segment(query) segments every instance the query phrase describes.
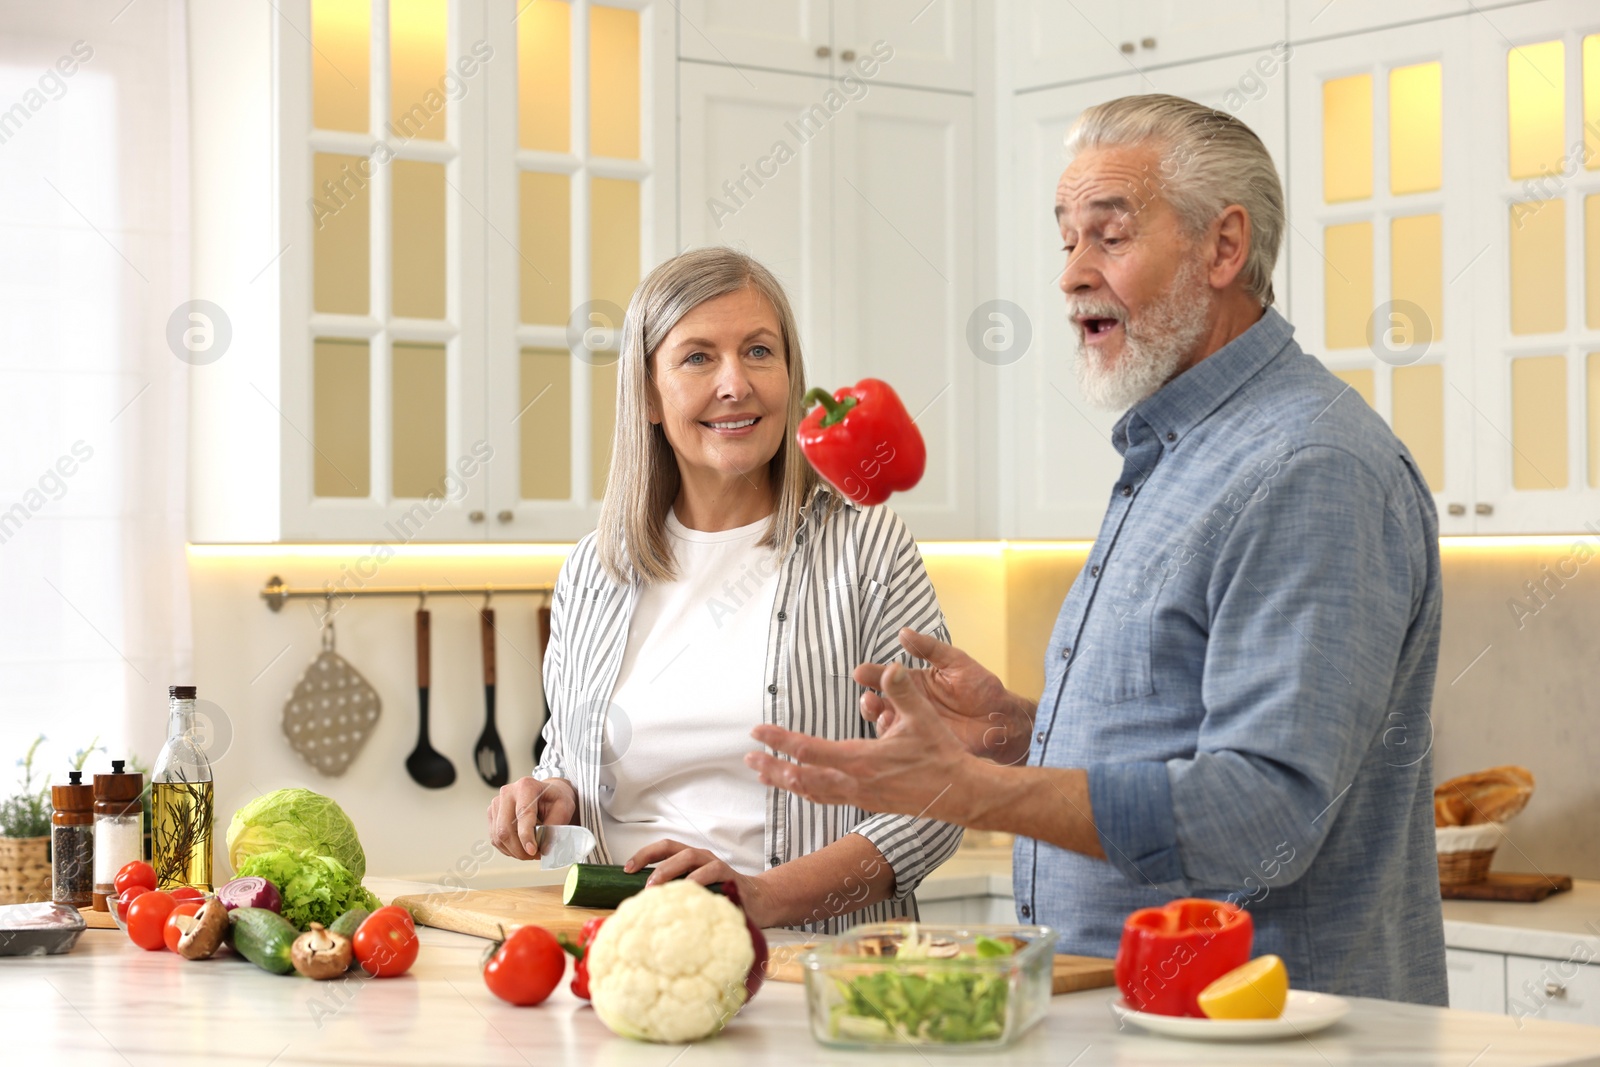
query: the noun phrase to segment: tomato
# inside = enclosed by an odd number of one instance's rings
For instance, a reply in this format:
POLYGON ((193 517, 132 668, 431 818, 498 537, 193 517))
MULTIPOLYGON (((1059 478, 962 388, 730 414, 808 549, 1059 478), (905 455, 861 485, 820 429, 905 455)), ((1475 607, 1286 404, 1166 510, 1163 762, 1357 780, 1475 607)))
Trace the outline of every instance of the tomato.
POLYGON ((503 1000, 515 1005, 530 1006, 542 1003, 559 984, 565 972, 566 953, 556 939, 544 928, 529 925, 517 928, 492 950, 483 968, 486 983, 490 991, 503 1000))
POLYGON ((397 906, 389 905, 374 911, 358 928, 353 939, 353 953, 361 968, 374 977, 383 978, 403 975, 417 959, 419 945, 414 923, 409 912, 397 906))
POLYGON ((113 911, 115 920, 120 928, 125 928, 127 909, 134 898, 152 890, 142 885, 133 885, 114 898, 108 898, 108 908, 113 911))
POLYGON ((141 885, 150 890, 157 889, 156 873, 151 865, 141 860, 127 862, 114 876, 114 888, 119 896, 131 886, 141 885))
POLYGON ((183 932, 174 921, 181 916, 188 916, 193 917, 200 910, 201 904, 193 901, 180 901, 171 910, 163 926, 163 938, 166 949, 177 953, 177 943, 183 932))
POLYGON ((191 886, 183 885, 167 890, 174 898, 182 902, 203 902, 206 895, 203 890, 191 886))
POLYGON ((179 902, 168 893, 151 890, 138 895, 127 907, 127 930, 131 940, 144 949, 153 951, 165 948, 164 927, 169 915, 179 902))

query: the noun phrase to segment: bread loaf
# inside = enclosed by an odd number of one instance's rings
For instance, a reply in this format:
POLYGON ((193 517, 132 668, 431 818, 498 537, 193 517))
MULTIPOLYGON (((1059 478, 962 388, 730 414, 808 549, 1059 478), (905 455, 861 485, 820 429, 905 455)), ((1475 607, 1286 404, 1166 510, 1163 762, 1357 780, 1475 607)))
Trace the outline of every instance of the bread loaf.
POLYGON ((1434 792, 1435 826, 1462 826, 1504 822, 1519 813, 1526 805, 1534 789, 1534 777, 1528 769, 1514 765, 1505 765, 1456 777, 1438 785, 1434 792))

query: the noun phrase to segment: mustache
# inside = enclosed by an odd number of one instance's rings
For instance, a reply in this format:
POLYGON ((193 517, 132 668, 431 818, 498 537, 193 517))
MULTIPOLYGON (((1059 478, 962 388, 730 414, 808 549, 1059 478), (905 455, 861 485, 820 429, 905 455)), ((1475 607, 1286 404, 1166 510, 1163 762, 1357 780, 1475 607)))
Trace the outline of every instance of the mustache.
POLYGON ((1067 296, 1066 301, 1066 312, 1069 319, 1075 322, 1080 317, 1112 318, 1125 322, 1129 317, 1127 308, 1119 303, 1099 297, 1067 296))

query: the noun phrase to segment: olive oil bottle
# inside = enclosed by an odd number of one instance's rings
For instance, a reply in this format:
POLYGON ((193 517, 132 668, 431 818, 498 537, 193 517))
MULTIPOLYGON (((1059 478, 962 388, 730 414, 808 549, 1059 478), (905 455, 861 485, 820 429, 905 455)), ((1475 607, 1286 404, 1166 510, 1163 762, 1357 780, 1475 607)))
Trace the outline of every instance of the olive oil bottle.
POLYGON ((196 689, 192 686, 170 686, 168 735, 151 775, 151 812, 152 860, 160 890, 189 886, 206 891, 213 890, 213 856, 214 795, 212 770, 201 744, 196 715, 196 689))

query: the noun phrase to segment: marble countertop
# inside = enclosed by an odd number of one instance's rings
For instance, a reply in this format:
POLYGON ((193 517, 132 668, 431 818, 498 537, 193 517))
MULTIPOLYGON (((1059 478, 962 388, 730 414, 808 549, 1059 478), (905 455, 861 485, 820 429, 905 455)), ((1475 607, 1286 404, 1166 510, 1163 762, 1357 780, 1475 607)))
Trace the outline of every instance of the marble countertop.
POLYGON ((1571 891, 1558 893, 1536 903, 1445 900, 1443 906, 1446 944, 1450 947, 1554 959, 1600 960, 1600 881, 1575 879, 1571 891))
MULTIPOLYGON (((319 983, 268 974, 233 958, 191 963, 169 953, 140 951, 118 931, 88 931, 67 956, 0 959, 0 1027, 6 1064, 72 1063, 73 1067, 175 1067, 222 1062, 277 1067, 308 1064, 467 1065, 597 1064, 609 1067, 879 1063, 921 1067, 934 1063, 992 1063, 1001 1058, 903 1053, 853 1053, 825 1049, 810 1037, 802 987, 772 983, 713 1041, 686 1047, 643 1044, 613 1036, 563 984, 545 1005, 515 1008, 490 996, 477 970, 485 941, 424 927, 422 952, 412 972, 399 979, 319 983)), ((1003 1054, 1005 1063, 1023 1065, 1255 1064, 1296 1065, 1376 1064, 1498 1067, 1575 1063, 1600 1050, 1595 1028, 1356 999, 1350 1016, 1325 1032, 1288 1042, 1213 1045, 1173 1041, 1119 1028, 1108 1007, 1112 992, 1097 990, 1055 998, 1046 1021, 1003 1054)), ((437 886, 371 878, 368 883, 383 899, 437 886)))

